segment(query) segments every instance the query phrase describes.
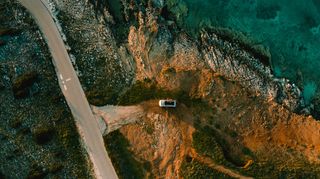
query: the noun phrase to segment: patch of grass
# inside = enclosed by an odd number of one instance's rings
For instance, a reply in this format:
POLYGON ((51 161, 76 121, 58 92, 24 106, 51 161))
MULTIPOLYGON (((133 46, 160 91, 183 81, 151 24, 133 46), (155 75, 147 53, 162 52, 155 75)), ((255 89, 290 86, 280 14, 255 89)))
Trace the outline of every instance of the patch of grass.
POLYGON ((184 178, 186 179, 209 178, 229 179, 233 177, 231 177, 225 174, 213 169, 209 167, 204 164, 200 163, 201 162, 194 160, 196 159, 192 159, 188 161, 186 160, 184 160, 181 166, 180 175, 184 178))
POLYGON ((132 153, 129 151, 128 146, 129 148, 129 143, 125 137, 118 131, 114 131, 106 136, 104 139, 106 144, 106 147, 111 159, 113 164, 120 179, 144 178, 145 174, 145 170, 144 166, 148 166, 145 164, 143 164, 139 162, 134 158, 132 153))
POLYGON ((203 129, 201 130, 197 130, 197 131, 193 133, 193 146, 199 154, 201 154, 209 157, 213 159, 216 163, 224 165, 230 165, 228 161, 225 159, 223 151, 221 147, 213 135, 208 131, 203 129))
POLYGON ((271 162, 266 162, 262 163, 254 163, 246 170, 242 170, 241 173, 242 173, 253 176, 257 178, 264 178, 268 175, 268 178, 279 178, 283 179, 290 178, 319 178, 320 176, 318 169, 317 169, 309 164, 304 165, 303 167, 297 168, 291 168, 287 166, 281 166, 281 167, 276 165, 271 162))
POLYGON ((243 154, 250 156, 254 155, 253 154, 252 151, 248 148, 247 147, 243 147, 242 150, 243 154))

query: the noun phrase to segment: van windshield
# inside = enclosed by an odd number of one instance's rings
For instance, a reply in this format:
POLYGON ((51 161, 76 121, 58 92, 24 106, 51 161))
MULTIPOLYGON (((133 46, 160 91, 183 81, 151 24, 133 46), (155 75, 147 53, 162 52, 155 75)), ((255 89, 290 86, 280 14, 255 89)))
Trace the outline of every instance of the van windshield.
POLYGON ((174 105, 174 101, 165 101, 164 104, 167 105, 174 105))

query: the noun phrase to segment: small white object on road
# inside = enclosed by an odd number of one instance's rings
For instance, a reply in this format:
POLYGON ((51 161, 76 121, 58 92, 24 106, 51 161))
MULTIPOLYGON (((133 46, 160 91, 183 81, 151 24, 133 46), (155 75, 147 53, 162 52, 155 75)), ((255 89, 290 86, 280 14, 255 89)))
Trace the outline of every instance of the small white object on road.
POLYGON ((59 75, 61 80, 63 80, 63 77, 61 73, 60 75, 59 75))
POLYGON ((62 85, 64 86, 64 90, 67 90, 67 86, 66 85, 62 85))
POLYGON ((67 80, 66 78, 66 82, 70 81, 71 79, 72 78, 68 78, 67 80))

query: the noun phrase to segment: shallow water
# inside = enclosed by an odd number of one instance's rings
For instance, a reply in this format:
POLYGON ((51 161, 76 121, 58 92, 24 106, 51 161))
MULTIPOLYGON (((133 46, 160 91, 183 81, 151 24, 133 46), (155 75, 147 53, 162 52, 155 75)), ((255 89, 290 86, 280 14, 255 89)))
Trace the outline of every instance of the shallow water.
POLYGON ((320 0, 180 0, 180 2, 184 1, 187 5, 188 11, 187 15, 183 19, 183 26, 190 31, 195 31, 199 30, 200 26, 212 26, 227 27, 241 32, 270 48, 272 56, 272 66, 276 76, 288 78, 297 83, 301 87, 312 84, 320 85, 320 52, 320 0))

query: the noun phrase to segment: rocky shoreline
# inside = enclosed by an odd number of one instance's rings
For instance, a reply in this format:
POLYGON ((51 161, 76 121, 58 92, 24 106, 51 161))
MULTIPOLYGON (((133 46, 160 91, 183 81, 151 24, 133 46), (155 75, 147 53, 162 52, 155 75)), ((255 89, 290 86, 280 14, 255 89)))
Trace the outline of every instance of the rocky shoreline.
MULTIPOLYGON (((271 66, 262 62, 268 61, 269 57, 257 59, 251 52, 246 50, 241 47, 241 39, 232 39, 228 41, 222 38, 227 33, 223 32, 219 34, 209 29, 203 29, 200 33, 199 38, 188 38, 195 46, 187 47, 189 51, 198 51, 200 60, 203 59, 212 70, 231 81, 236 81, 253 92, 257 96, 262 96, 267 100, 273 100, 283 105, 290 110, 299 113, 303 112, 306 114, 311 114, 305 108, 305 103, 300 90, 298 86, 286 79, 280 79, 275 77, 272 73, 271 66), (234 43, 230 41, 235 41, 234 43)), ((147 77, 150 70, 144 69, 151 65, 149 61, 155 61, 155 58, 170 56, 174 45, 170 42, 174 37, 185 32, 174 25, 166 26, 169 22, 161 16, 166 7, 164 2, 155 0, 152 5, 147 6, 144 13, 140 11, 137 16, 139 24, 136 36, 129 36, 129 48, 132 39, 131 51, 136 61, 138 68, 143 70, 147 77), (153 54, 153 49, 162 49, 158 56, 153 54), (139 67, 139 63, 141 63, 143 67, 139 67), (163 51, 164 48, 168 51, 163 51)), ((132 8, 132 5, 121 1, 126 9, 140 9, 138 8, 132 8)), ((263 51, 256 51, 255 55, 262 57, 266 56, 263 51)), ((237 38, 235 34, 232 38, 237 38)))
MULTIPOLYGON (((183 94, 186 100, 180 112, 184 114, 188 102, 200 102, 192 107, 206 103, 212 106, 206 106, 196 115, 194 120, 184 121, 188 116, 182 115, 183 120, 174 112, 167 122, 168 113, 165 114, 153 104, 148 104, 152 115, 158 116, 162 114, 161 120, 151 117, 130 125, 120 132, 127 134, 132 143, 139 142, 135 138, 134 131, 140 131, 139 136, 149 138, 151 134, 158 138, 154 143, 149 140, 152 150, 161 157, 156 160, 154 165, 163 158, 169 163, 174 146, 169 146, 170 151, 159 151, 155 143, 159 143, 166 148, 167 135, 163 131, 168 130, 167 124, 171 126, 171 132, 176 131, 181 140, 188 139, 200 121, 206 124, 214 117, 207 115, 203 109, 216 112, 218 117, 214 121, 223 123, 224 117, 236 111, 235 115, 230 117, 225 131, 220 130, 220 124, 209 124, 218 134, 227 132, 230 126, 236 128, 231 135, 237 140, 237 144, 246 142, 244 138, 252 135, 255 131, 246 126, 251 122, 253 127, 257 125, 270 134, 273 126, 277 123, 291 123, 286 120, 293 118, 294 125, 299 125, 299 116, 292 113, 312 114, 313 104, 306 105, 301 91, 298 86, 286 79, 280 79, 275 77, 268 63, 269 57, 267 51, 255 49, 230 32, 221 31, 208 27, 200 31, 198 37, 193 37, 179 26, 179 17, 186 13, 184 8, 175 4, 170 5, 175 8, 170 9, 168 3, 175 1, 153 0, 146 1, 126 0, 120 0, 111 6, 110 1, 98 0, 81 1, 63 0, 53 0, 51 8, 55 9, 56 18, 61 24, 62 31, 65 35, 65 41, 70 47, 69 51, 74 60, 74 65, 91 104, 99 106, 119 103, 119 97, 139 81, 145 83, 150 86, 155 84, 159 91, 165 90, 167 94, 183 94), (240 101, 238 106, 227 101, 234 97, 248 101, 240 101), (154 126, 150 121, 157 120, 157 126, 161 126, 161 131, 145 125, 154 126), (285 114, 284 118, 272 113, 265 116, 267 110, 285 114), (249 108, 257 113, 247 115, 249 108), (262 104, 261 110, 259 106, 249 106, 253 104, 262 104), (188 131, 180 130, 175 124, 188 131), (148 134, 143 133, 145 127, 148 134), (163 138, 158 140, 160 133, 163 138), (223 85, 229 85, 230 89, 223 85), (236 93, 240 94, 239 98, 236 93)), ((13 113, 12 109, 36 103, 39 98, 54 91, 54 98, 49 100, 54 102, 54 106, 46 106, 53 110, 49 122, 61 125, 63 130, 68 131, 74 128, 74 124, 66 121, 71 119, 64 101, 61 97, 56 80, 49 76, 55 76, 52 67, 46 71, 38 71, 39 65, 35 65, 31 68, 38 72, 41 80, 28 86, 32 96, 17 102, 11 94, 11 76, 1 78, 0 85, 0 91, 3 87, 3 99, 9 99, 2 105, 15 104, 9 111, 13 113), (46 83, 47 87, 40 81, 44 79, 50 79, 50 85, 46 83), (60 110, 55 114, 55 106, 60 110)), ((70 163, 70 167, 60 168, 56 171, 59 176, 69 172, 72 177, 78 164, 87 169, 81 173, 89 178, 88 167, 78 150, 77 155, 69 157, 79 157, 79 164, 70 163)), ((72 144, 78 145, 77 135, 70 132, 64 133, 59 129, 58 135, 65 143, 57 146, 66 145, 65 150, 72 144), (66 136, 73 140, 68 141, 66 136)), ((30 130, 37 131, 37 126, 31 127, 38 121, 28 119, 28 124, 23 123, 21 131, 25 131, 29 137, 30 130)), ((7 53, 10 42, 0 40, 0 55, 7 53)), ((28 31, 23 34, 32 34, 28 36, 44 46, 41 36, 38 32, 34 34, 28 31)), ((49 57, 41 55, 41 60, 47 60, 38 62, 41 66, 50 66, 49 57)), ((180 166, 176 165, 171 175, 179 176, 180 166)), ((153 169, 159 174, 165 175, 166 167, 153 169)), ((117 145, 113 145, 110 137, 108 146, 117 152, 117 145)), ((42 48, 31 46, 40 53, 47 54, 42 48)), ((177 163, 181 165, 181 158, 173 158, 177 163)), ((307 121, 312 125, 311 119, 303 117, 303 121, 307 121)), ((7 62, 11 71, 17 70, 7 62)), ((42 167, 47 171, 46 165, 34 168, 38 170, 42 167)), ((266 137, 260 137, 264 140, 274 140, 266 137)), ((26 169, 33 167, 27 162, 26 169)), ((39 120, 48 119, 39 115, 39 120)), ((184 157, 186 150, 178 157, 184 157)), ((0 165, 1 170, 8 166, 0 165)), ((291 146, 295 147, 297 142, 293 142, 291 146)), ((7 113, 0 117, 4 120, 7 113)), ((184 143, 180 141, 180 145, 184 148, 184 143)), ((128 152, 129 159, 134 158, 128 152)), ((20 128, 10 131, 15 133, 20 128)), ((26 171, 20 176, 26 176, 26 171)), ((132 147, 139 148, 140 144, 132 147)), ((175 132, 170 134, 175 137, 175 132)), ((179 140, 175 139, 174 144, 179 140)))
POLYGON ((266 66, 259 60, 246 51, 240 48, 238 44, 233 44, 229 42, 221 40, 215 33, 210 33, 202 30, 201 35, 201 47, 203 56, 205 60, 209 65, 211 69, 225 77, 229 80, 238 82, 245 87, 249 89, 258 96, 262 96, 268 100, 273 100, 283 105, 292 111, 297 112, 305 105, 301 94, 301 90, 293 83, 292 83, 287 79, 278 79, 272 74, 270 66, 266 66))

